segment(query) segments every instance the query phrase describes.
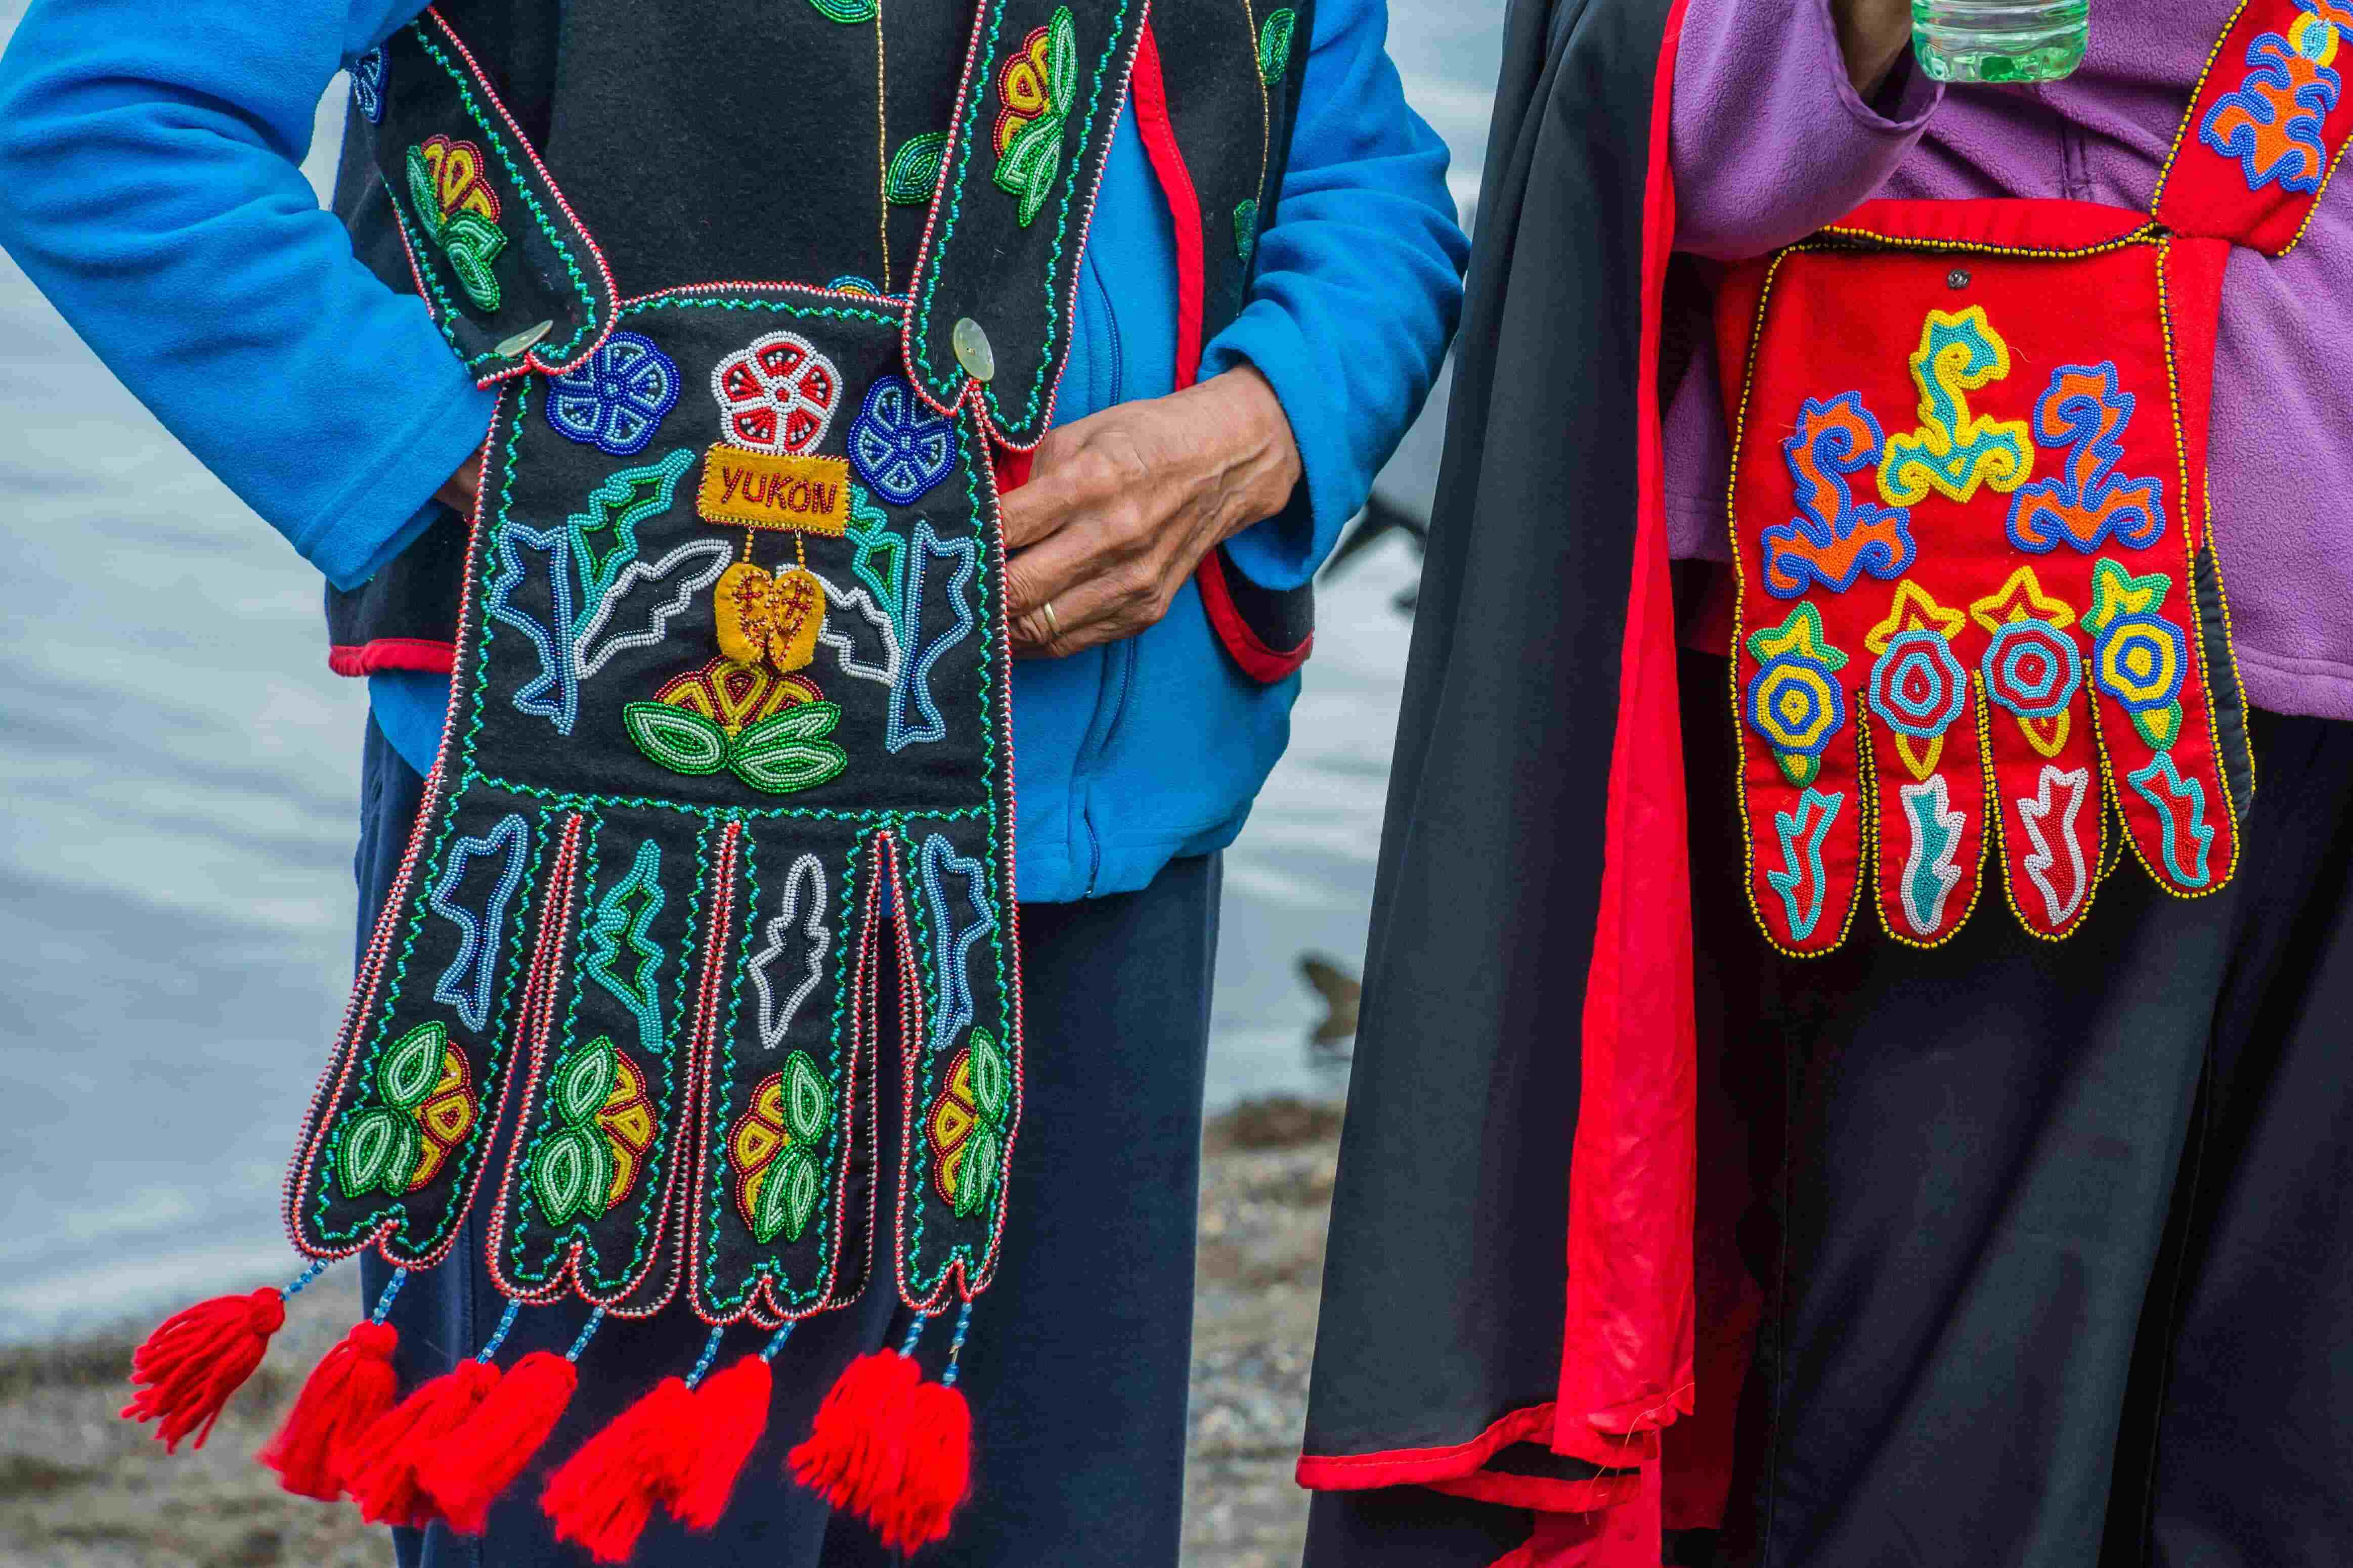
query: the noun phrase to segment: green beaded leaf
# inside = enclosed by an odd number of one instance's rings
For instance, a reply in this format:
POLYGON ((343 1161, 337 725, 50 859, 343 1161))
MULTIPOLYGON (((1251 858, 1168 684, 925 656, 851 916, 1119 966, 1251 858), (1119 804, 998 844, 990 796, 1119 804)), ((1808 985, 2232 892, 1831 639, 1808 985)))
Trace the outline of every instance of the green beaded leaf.
POLYGON ((1006 1055, 988 1030, 976 1026, 969 1034, 968 1076, 976 1107, 987 1123, 1000 1123, 1007 1109, 1009 1091, 1009 1068, 1006 1055))
POLYGON ((441 226, 439 196, 433 174, 419 147, 413 146, 407 150, 406 160, 406 181, 410 200, 419 222, 429 236, 438 237, 441 226))
POLYGON ((378 1189, 396 1196, 406 1191, 421 1155, 421 1135, 416 1123, 399 1111, 378 1106, 352 1117, 336 1149, 336 1168, 339 1181, 346 1196, 355 1201, 378 1189))
POLYGON ((945 132, 928 132, 906 139, 892 156, 886 169, 885 194, 890 204, 902 205, 923 205, 930 201, 948 138, 945 132))
POLYGON ((1000 189, 1018 198, 1017 219, 1022 227, 1030 226, 1051 193, 1060 170, 1065 122, 1060 116, 1046 113, 1030 121, 1010 141, 991 178, 1000 189))
POLYGON ((554 1108, 564 1122, 576 1124, 589 1121, 604 1105, 618 1075, 617 1051, 609 1037, 601 1036, 568 1055, 558 1068, 552 1087, 554 1108))
POLYGON ((716 773, 725 764, 730 743, 724 731, 714 721, 684 709, 656 701, 638 701, 626 704, 622 713, 624 727, 641 752, 659 765, 676 773, 700 775, 716 773))
POLYGON ((791 793, 821 784, 845 772, 849 760, 840 747, 822 738, 831 733, 841 717, 839 704, 819 701, 797 704, 746 728, 736 739, 726 763, 747 784, 771 794, 791 793))
POLYGON ((408 1031, 387 1050, 376 1072, 376 1086, 384 1100, 398 1110, 412 1110, 424 1102, 438 1081, 443 1064, 447 1035, 444 1024, 430 1020, 408 1031))
POLYGON ((1271 13, 1262 24, 1258 45, 1259 68, 1262 82, 1271 86, 1282 79, 1288 69, 1296 21, 1295 10, 1286 7, 1271 13))
POLYGON ((533 1158, 530 1174, 533 1190, 551 1224, 561 1226, 582 1213, 591 1217, 601 1215, 613 1179, 612 1156, 602 1137, 590 1127, 574 1125, 549 1137, 541 1143, 533 1158))
POLYGON ((1247 199, 1236 206, 1233 216, 1236 248, 1239 255, 1246 263, 1250 258, 1255 245, 1259 203, 1254 199, 1247 199))
POLYGON ((1048 26, 1048 88, 1053 118, 1068 117, 1077 99, 1079 72, 1077 32, 1072 14, 1067 6, 1057 6, 1048 26))
POLYGON ((953 1209, 958 1218, 967 1218, 984 1212, 994 1184, 1002 1149, 998 1133, 993 1128, 976 1125, 966 1142, 953 1209))
POLYGON ((490 219, 471 210, 462 209, 449 215, 440 229, 439 240, 460 285, 472 303, 485 312, 496 312, 501 301, 501 288, 491 268, 493 261, 504 250, 507 241, 501 230, 490 219))
POLYGON ((822 1191, 816 1160, 808 1150, 794 1146, 780 1154, 763 1178, 753 1217, 753 1233, 756 1241, 765 1245, 782 1233, 788 1241, 799 1241, 814 1214, 822 1191))
POLYGON ((873 21, 877 15, 876 0, 810 0, 816 10, 829 20, 843 25, 857 25, 873 21))
POLYGON ((784 1110, 787 1130, 798 1143, 813 1143, 822 1139, 831 1106, 830 1090, 806 1052, 796 1050, 789 1055, 784 1071, 784 1110))

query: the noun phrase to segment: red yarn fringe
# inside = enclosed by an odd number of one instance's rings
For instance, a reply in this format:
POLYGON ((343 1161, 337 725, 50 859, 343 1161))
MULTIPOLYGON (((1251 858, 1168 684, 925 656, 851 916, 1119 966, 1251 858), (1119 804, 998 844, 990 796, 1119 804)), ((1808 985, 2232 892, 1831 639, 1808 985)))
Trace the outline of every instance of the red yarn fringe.
POLYGON ((904 1433, 893 1417, 898 1407, 920 1383, 920 1372, 912 1359, 887 1349, 861 1356, 846 1366, 815 1414, 810 1436, 789 1452, 788 1463, 795 1479, 823 1495, 831 1506, 871 1520, 885 1499, 895 1495, 904 1472, 904 1433))
POLYGON ((486 1531, 488 1510, 524 1469, 562 1417, 576 1389, 578 1378, 575 1363, 555 1352, 536 1350, 516 1362, 461 1429, 417 1466, 420 1487, 452 1529, 461 1535, 479 1536, 486 1531))
POLYGON ((698 1439, 696 1402, 681 1377, 670 1376, 617 1417, 553 1474, 542 1494, 542 1507, 557 1538, 584 1547, 597 1564, 626 1563, 658 1502, 675 1496, 675 1479, 698 1439))
POLYGON ((172 1452, 193 1432, 193 1447, 202 1447, 227 1401, 259 1365, 271 1336, 284 1324, 283 1295, 269 1287, 248 1294, 215 1298, 187 1308, 157 1327, 133 1352, 131 1380, 138 1390, 120 1415, 136 1422, 158 1421, 155 1436, 172 1452))
POLYGON ((465 1424, 501 1380, 498 1368, 491 1363, 469 1358, 451 1372, 427 1382, 369 1427, 351 1449, 342 1479, 367 1522, 422 1528, 439 1517, 438 1509, 419 1483, 418 1469, 465 1424))
POLYGON ((965 1395, 956 1387, 929 1381, 919 1384, 902 1402, 893 1415, 902 1433, 903 1472, 896 1493, 883 1499, 870 1517, 886 1548, 907 1552, 946 1537, 953 1514, 969 1494, 971 1468, 971 1416, 965 1395))
POLYGON ((698 1531, 713 1529, 724 1512, 738 1477, 767 1426, 773 1385, 770 1363, 759 1354, 750 1354, 702 1384, 693 1393, 695 1444, 683 1452, 670 1511, 682 1523, 698 1531))
POLYGON ((280 1429, 256 1457, 260 1463, 276 1471, 285 1490, 323 1501, 334 1501, 343 1492, 343 1468, 355 1441, 393 1407, 397 1390, 392 1362, 399 1336, 391 1325, 364 1321, 328 1351, 311 1373, 280 1429))

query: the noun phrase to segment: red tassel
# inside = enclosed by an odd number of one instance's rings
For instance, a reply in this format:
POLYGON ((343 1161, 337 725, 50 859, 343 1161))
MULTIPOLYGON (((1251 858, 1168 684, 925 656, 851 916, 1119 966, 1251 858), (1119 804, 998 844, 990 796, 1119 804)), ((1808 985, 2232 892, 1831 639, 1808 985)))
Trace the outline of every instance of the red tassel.
POLYGON ((576 1389, 578 1377, 575 1363, 562 1355, 540 1350, 522 1356, 491 1392, 468 1424, 418 1465, 418 1483, 450 1527, 461 1535, 479 1536, 486 1530, 488 1510, 522 1471, 561 1418, 576 1389))
POLYGON ((694 1393, 693 1427, 696 1446, 684 1454, 670 1510, 681 1522, 696 1531, 712 1530, 724 1512, 738 1476, 767 1426, 773 1384, 770 1363, 760 1355, 751 1354, 707 1380, 694 1393))
POLYGON ((883 1500, 895 1494, 904 1472, 904 1433, 895 1418, 898 1409, 920 1382, 920 1373, 912 1358, 886 1350, 861 1356, 845 1367, 815 1415, 809 1437, 789 1452, 788 1462, 795 1479, 823 1495, 833 1508, 848 1510, 871 1519, 883 1500))
POLYGON ((921 1384, 901 1401, 895 1415, 903 1435, 904 1470, 895 1495, 884 1498, 870 1516, 885 1548, 908 1552, 945 1537, 953 1513, 969 1494, 971 1472, 971 1416, 965 1395, 954 1385, 928 1382, 921 1384))
POLYGON ((617 1417, 553 1474, 542 1494, 542 1509, 554 1526, 556 1539, 583 1546, 600 1565, 626 1563, 658 1502, 675 1495, 675 1478, 698 1438, 696 1402, 681 1377, 670 1376, 617 1417))
POLYGON ((195 1447, 202 1447, 229 1398, 259 1365, 269 1340, 286 1321, 282 1292, 270 1287, 251 1293, 215 1298, 184 1310, 155 1329, 133 1352, 132 1382, 140 1387, 120 1415, 138 1422, 159 1421, 156 1436, 171 1453, 193 1431, 195 1447))
POLYGON ((343 1463, 356 1440, 394 1406, 397 1381, 391 1363, 399 1337, 391 1325, 363 1321, 325 1354, 309 1377, 280 1429, 256 1457, 261 1464, 278 1472, 282 1487, 291 1493, 332 1502, 343 1494, 343 1463))
POLYGON ((367 1522, 421 1528, 438 1518, 438 1510, 418 1482, 418 1469, 464 1425, 500 1381, 499 1368, 491 1363, 469 1358, 454 1370, 423 1384, 395 1408, 374 1423, 351 1448, 343 1471, 343 1483, 367 1522))

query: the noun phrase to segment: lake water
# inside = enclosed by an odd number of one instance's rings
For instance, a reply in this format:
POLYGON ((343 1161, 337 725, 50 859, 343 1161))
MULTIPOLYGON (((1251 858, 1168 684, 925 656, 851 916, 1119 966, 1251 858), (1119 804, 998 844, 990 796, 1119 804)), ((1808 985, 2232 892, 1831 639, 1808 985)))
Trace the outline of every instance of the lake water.
MULTIPOLYGON (((0 257, 0 532, 13 562, 0 668, 0 1340, 30 1338, 149 1310, 229 1282, 291 1272, 275 1207, 280 1168, 343 1005, 350 965, 358 752, 365 688, 326 671, 316 575, 121 390, 12 264, 0 257)), ((1304 1042, 1322 1008, 1293 970, 1303 951, 1355 963, 1361 951, 1409 624, 1389 604, 1414 578, 1413 556, 1391 539, 1326 587, 1292 744, 1228 862, 1209 1086, 1212 1105, 1271 1091, 1336 1095, 1345 1069, 1313 1060, 1304 1042)), ((1467 212, 1474 195, 1500 33, 1500 5, 1393 0, 1391 47, 1414 103, 1453 149, 1455 194, 1467 212)), ((1419 511, 1434 485, 1438 419, 1427 415, 1382 480, 1384 490, 1419 511)), ((328 180, 343 100, 339 88, 323 100, 312 181, 328 180)), ((23 6, 0 0, 0 38, 23 6)))

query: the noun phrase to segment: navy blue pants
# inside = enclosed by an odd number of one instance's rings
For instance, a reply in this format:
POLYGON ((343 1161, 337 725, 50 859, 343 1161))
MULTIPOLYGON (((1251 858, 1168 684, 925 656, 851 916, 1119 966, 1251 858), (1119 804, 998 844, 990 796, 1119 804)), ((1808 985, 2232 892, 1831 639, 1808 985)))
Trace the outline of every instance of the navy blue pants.
MULTIPOLYGON (((975 1489, 947 1541, 921 1553, 924 1565, 1174 1566, 1180 1533, 1202 1093, 1221 868, 1216 857, 1175 861, 1141 892, 1020 910, 1027 1035, 1024 1117, 1010 1183, 1010 1215, 997 1280, 976 1306, 961 1378, 975 1412, 975 1489)), ((659 1515, 633 1559, 644 1568, 708 1568, 754 1562, 764 1568, 854 1568, 896 1562, 855 1519, 839 1518, 784 1474, 784 1453, 806 1434, 818 1401, 850 1358, 897 1341, 905 1327, 885 1261, 857 1305, 801 1323, 778 1358, 771 1423, 715 1532, 691 1536, 659 1515)), ((442 1527, 394 1532, 400 1568, 574 1568, 586 1555, 554 1542, 535 1500, 543 1474, 662 1375, 691 1369, 709 1330, 681 1308, 639 1322, 607 1319, 581 1361, 581 1389, 541 1458, 492 1512, 485 1538, 461 1539, 442 1527)), ((467 1236, 438 1268, 409 1277, 393 1307, 404 1391, 476 1352, 505 1307, 483 1268, 487 1196, 469 1215, 467 1236)), ((370 723, 364 767, 362 831, 356 859, 363 942, 390 888, 421 797, 422 782, 370 723)), ((530 1349, 565 1349, 587 1318, 586 1307, 570 1301, 522 1310, 499 1358, 504 1365, 530 1349)), ((767 1336, 747 1325, 728 1333, 717 1366, 760 1347, 767 1336)), ((881 1149, 898 1149, 896 1100, 883 1095, 881 1149)), ((371 1305, 390 1270, 371 1254, 362 1270, 371 1305)), ((947 1330, 933 1328, 926 1364, 936 1369, 947 1330)))

